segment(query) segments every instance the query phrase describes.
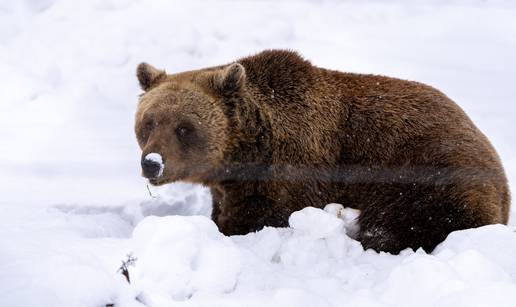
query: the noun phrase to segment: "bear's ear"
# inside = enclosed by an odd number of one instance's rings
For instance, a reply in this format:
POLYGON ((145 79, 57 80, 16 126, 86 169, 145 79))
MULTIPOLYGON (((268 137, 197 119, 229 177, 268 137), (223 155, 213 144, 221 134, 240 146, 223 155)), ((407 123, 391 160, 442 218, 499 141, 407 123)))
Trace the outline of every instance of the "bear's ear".
POLYGON ((149 90, 150 88, 165 77, 166 77, 166 73, 164 70, 160 70, 146 63, 140 63, 137 68, 137 77, 141 88, 145 91, 149 90))
POLYGON ((217 90, 223 94, 232 94, 240 90, 244 84, 246 77, 245 68, 241 64, 237 63, 232 63, 215 74, 214 79, 214 85, 217 90))

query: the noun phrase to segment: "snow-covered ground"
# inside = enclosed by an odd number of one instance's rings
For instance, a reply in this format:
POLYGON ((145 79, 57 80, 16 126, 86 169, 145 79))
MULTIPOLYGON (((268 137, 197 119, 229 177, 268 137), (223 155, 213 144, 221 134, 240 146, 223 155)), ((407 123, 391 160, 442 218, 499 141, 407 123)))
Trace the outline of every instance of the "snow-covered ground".
POLYGON ((34 0, 14 1, 0 0, 0 196, 0 306, 8 306, 247 306, 516 306, 516 234, 513 227, 497 225, 453 233, 431 254, 408 250, 397 256, 363 250, 359 243, 345 235, 350 223, 329 212, 308 208, 293 215, 288 229, 269 228, 245 236, 223 237, 209 219, 210 194, 204 189, 182 183, 148 191, 144 180, 139 177, 140 154, 132 130, 138 90, 134 67, 143 60, 173 72, 221 64, 266 48, 292 48, 301 52, 316 65, 348 71, 384 74, 428 83, 442 90, 459 104, 492 141, 501 156, 514 192, 516 177, 516 8, 514 1, 307 1, 236 1, 96 0, 90 1, 34 0), (116 270, 129 252, 139 259, 130 270, 131 284, 116 270))

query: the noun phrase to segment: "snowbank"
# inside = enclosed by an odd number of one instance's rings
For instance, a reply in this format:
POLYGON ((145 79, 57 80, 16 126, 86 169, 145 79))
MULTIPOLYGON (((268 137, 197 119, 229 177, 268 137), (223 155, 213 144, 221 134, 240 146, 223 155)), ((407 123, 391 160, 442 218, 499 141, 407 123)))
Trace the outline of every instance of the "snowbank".
MULTIPOLYGON (((306 208, 291 215, 289 228, 268 228, 244 236, 224 237, 207 216, 149 216, 142 219, 135 204, 117 212, 69 211, 58 209, 22 212, 32 217, 30 226, 24 229, 6 225, 1 228, 0 281, 0 302, 2 306, 103 306, 110 303, 120 306, 340 306, 344 303, 351 306, 513 306, 516 299, 516 267, 513 257, 516 251, 516 233, 509 226, 495 225, 452 233, 432 254, 407 249, 397 256, 363 249, 359 243, 346 235, 347 228, 353 227, 352 222, 336 216, 334 212, 311 208, 306 208), (127 253, 137 258, 134 268, 130 267, 131 284, 127 283, 117 269, 127 253), (131 219, 137 222, 133 230, 131 219), (46 222, 36 222, 45 217, 46 222), (111 228, 111 233, 101 229, 111 228)), ((21 217, 13 215, 13 221, 21 217)))

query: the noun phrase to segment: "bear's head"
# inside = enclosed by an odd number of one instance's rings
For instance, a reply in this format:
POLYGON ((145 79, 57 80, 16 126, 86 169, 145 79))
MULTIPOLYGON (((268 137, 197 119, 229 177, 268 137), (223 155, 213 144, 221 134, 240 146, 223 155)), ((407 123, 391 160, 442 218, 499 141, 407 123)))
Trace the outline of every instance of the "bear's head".
POLYGON ((230 95, 236 96, 245 82, 245 68, 237 63, 219 67, 168 75, 164 70, 159 70, 143 62, 137 69, 137 75, 140 85, 144 92, 140 96, 136 114, 135 130, 139 146, 142 150, 142 172, 152 185, 160 185, 180 180, 197 183, 204 183, 218 170, 222 167, 225 154, 231 143, 229 111, 225 102, 230 95))

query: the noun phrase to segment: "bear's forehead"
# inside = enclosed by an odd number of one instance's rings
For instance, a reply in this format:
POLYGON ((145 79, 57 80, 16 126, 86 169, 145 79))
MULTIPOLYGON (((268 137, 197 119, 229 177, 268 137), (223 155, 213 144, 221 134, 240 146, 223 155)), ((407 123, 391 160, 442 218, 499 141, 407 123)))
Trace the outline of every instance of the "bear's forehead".
POLYGON ((164 83, 157 87, 145 93, 140 96, 140 104, 158 104, 165 103, 170 104, 186 102, 193 100, 197 100, 204 99, 208 98, 206 94, 203 90, 196 86, 190 83, 181 83, 170 81, 164 83))
POLYGON ((158 90, 152 90, 140 97, 137 112, 137 117, 144 122, 148 117, 157 118, 168 117, 176 115, 192 115, 199 114, 199 112, 206 111, 213 112, 213 101, 201 93, 190 89, 180 88, 179 89, 175 88, 172 89, 163 87, 158 90))

